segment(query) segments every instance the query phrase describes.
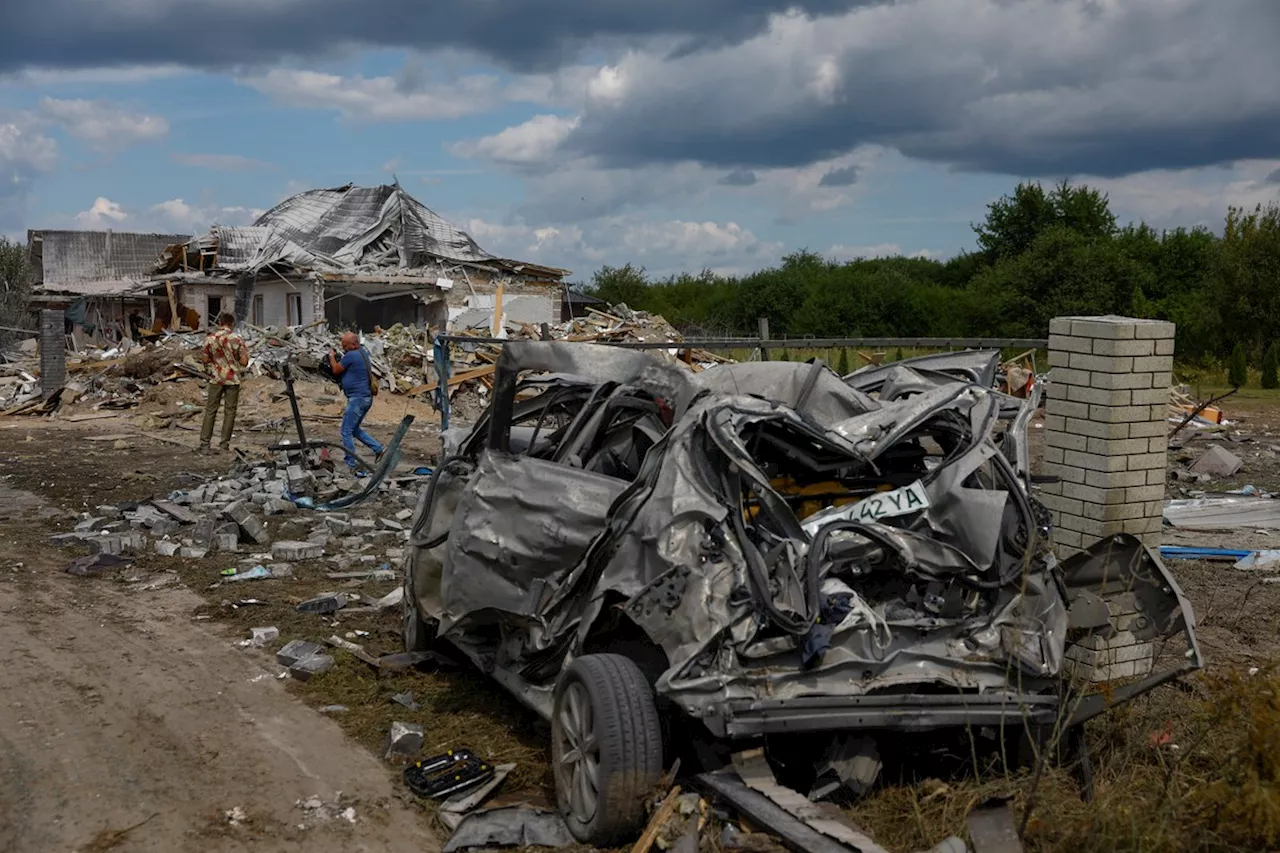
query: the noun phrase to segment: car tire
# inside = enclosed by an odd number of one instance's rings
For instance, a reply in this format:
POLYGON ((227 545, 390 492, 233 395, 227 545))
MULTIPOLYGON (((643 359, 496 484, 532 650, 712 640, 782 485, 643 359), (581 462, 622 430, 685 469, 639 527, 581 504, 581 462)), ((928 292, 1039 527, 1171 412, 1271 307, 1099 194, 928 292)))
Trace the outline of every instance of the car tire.
POLYGON ((663 774, 662 731, 652 688, 637 665, 621 655, 599 654, 579 657, 568 667, 557 686, 552 719, 552 758, 558 808, 571 832, 580 842, 603 848, 615 847, 638 834, 646 821, 646 801, 654 792, 663 774))
POLYGON ((435 626, 423 620, 418 612, 416 595, 414 594, 412 578, 412 569, 411 565, 405 575, 402 626, 402 634, 405 652, 427 651, 431 649, 436 636, 435 626))

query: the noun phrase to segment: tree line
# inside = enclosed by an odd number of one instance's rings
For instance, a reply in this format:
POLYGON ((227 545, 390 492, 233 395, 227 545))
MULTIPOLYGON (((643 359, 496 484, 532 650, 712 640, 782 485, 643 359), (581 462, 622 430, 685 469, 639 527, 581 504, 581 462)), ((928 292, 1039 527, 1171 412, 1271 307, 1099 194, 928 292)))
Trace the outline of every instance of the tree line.
POLYGON ((1179 361, 1206 366, 1243 359, 1251 366, 1275 359, 1272 343, 1280 337, 1280 204, 1227 212, 1221 236, 1203 227, 1157 230, 1143 223, 1119 226, 1106 195, 1091 187, 1064 181, 1048 189, 1035 182, 1020 183, 1012 193, 990 204, 984 221, 974 226, 977 248, 945 261, 906 257, 835 261, 806 250, 786 255, 778 266, 738 277, 719 276, 710 271, 653 279, 635 265, 600 268, 584 291, 612 303, 659 313, 684 333, 705 336, 755 336, 758 317, 768 317, 773 337, 1047 337, 1049 321, 1055 316, 1117 314, 1176 322, 1179 361))

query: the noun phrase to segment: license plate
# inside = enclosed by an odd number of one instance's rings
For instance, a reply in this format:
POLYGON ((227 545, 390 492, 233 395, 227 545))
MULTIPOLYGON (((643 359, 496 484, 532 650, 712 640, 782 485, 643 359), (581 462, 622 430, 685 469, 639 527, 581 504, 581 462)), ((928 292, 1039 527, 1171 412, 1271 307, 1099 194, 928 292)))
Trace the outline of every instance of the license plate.
POLYGON ((910 485, 896 490, 874 494, 857 503, 853 518, 858 521, 871 522, 887 518, 911 514, 928 508, 930 504, 928 496, 921 482, 917 481, 910 485))

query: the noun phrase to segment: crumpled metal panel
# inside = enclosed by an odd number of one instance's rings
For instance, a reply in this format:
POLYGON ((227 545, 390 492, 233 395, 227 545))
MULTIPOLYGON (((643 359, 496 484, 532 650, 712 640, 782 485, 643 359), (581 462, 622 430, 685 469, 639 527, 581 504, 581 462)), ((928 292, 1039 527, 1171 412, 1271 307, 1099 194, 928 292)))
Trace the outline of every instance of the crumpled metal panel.
POLYGON ((696 375, 695 384, 699 390, 719 395, 755 396, 789 406, 822 424, 844 420, 879 408, 879 404, 866 394, 844 383, 838 375, 822 364, 799 364, 788 362, 744 362, 719 366, 696 375))
MULTIPOLYGON (((359 187, 351 186, 311 190, 290 197, 259 217, 251 227, 214 226, 210 232, 218 240, 218 267, 232 272, 253 273, 273 264, 288 264, 299 270, 334 273, 417 269, 442 261, 481 263, 496 260, 466 233, 450 224, 397 186, 359 187)), ((180 238, 172 242, 184 242, 189 238, 180 238)))
POLYGON ((188 235, 175 235, 96 231, 37 231, 32 235, 42 237, 43 290, 76 293, 88 296, 105 296, 123 293, 131 289, 148 276, 167 246, 189 240, 188 235))
POLYGON ((459 504, 448 541, 447 566, 441 585, 442 606, 441 633, 446 635, 460 619, 482 611, 531 616, 537 613, 543 600, 575 564, 592 540, 603 530, 610 505, 626 485, 622 481, 546 461, 495 453, 485 454, 459 504))

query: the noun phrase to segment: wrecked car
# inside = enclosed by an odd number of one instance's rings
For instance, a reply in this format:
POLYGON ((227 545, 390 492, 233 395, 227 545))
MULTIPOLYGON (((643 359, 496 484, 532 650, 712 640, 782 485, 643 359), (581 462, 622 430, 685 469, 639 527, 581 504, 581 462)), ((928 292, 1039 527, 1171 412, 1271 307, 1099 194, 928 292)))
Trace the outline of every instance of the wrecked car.
POLYGON ((986 382, 902 367, 864 391, 818 363, 731 363, 696 374, 643 353, 583 344, 530 342, 506 345, 497 365, 492 404, 473 429, 447 434, 442 461, 418 501, 406 573, 404 638, 410 652, 447 642, 550 723, 557 805, 576 839, 612 847, 644 825, 646 801, 674 756, 710 765, 730 750, 763 742, 778 762, 817 767, 838 736, 947 730, 1040 732, 1081 722, 1200 665, 1191 609, 1156 556, 1133 537, 1117 536, 1059 564, 1050 549, 1048 514, 1031 497, 1025 438, 1034 399, 1011 402, 986 382))

